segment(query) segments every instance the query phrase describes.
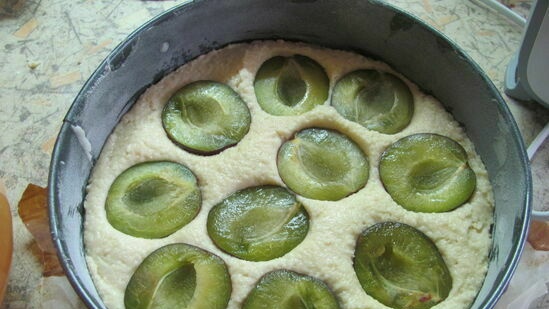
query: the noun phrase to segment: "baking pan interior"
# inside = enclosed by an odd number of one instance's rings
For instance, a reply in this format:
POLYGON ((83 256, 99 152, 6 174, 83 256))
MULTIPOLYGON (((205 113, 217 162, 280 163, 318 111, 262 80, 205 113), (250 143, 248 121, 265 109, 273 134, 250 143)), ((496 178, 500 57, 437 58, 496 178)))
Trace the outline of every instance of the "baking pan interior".
POLYGON ((49 182, 49 198, 52 235, 69 280, 87 305, 92 308, 105 308, 94 286, 86 265, 82 233, 84 216, 83 201, 90 172, 107 138, 122 116, 146 88, 179 66, 200 55, 231 43, 261 39, 281 39, 302 41, 332 48, 351 50, 384 61, 418 85, 426 92, 438 98, 464 127, 486 166, 493 186, 496 205, 494 225, 492 229, 493 242, 487 276, 472 308, 492 308, 504 290, 518 262, 525 238, 529 219, 531 183, 524 147, 514 120, 497 90, 480 70, 459 48, 437 32, 408 14, 377 1, 349 0, 318 1, 312 0, 244 0, 238 1, 205 0, 190 2, 168 11, 139 28, 111 53, 90 78, 76 98, 64 121, 53 153, 49 182))

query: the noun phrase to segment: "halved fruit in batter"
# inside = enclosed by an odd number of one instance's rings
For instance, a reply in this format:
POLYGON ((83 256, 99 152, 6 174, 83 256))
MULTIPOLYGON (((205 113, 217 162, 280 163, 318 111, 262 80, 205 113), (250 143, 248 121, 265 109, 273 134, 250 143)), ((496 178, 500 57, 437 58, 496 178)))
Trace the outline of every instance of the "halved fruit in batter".
POLYGON ((179 90, 169 99, 162 112, 162 123, 169 138, 184 149, 201 154, 214 154, 238 143, 248 132, 251 121, 251 117, 248 107, 238 94, 227 85, 212 81, 196 81, 185 86, 179 90))
POLYGON ((365 186, 369 173, 369 166, 367 157, 357 144, 345 135, 334 130, 319 128, 309 128, 298 132, 293 139, 283 144, 279 150, 277 161, 279 174, 286 185, 295 192, 305 197, 314 199, 335 201, 343 198, 365 186))
POLYGON ((339 304, 335 296, 326 284, 322 281, 316 278, 306 275, 301 274, 288 270, 283 269, 270 272, 264 275, 257 284, 244 301, 242 309, 269 309, 273 308, 284 309, 308 309, 312 308, 319 309, 336 309, 340 308, 339 304))
POLYGON ((268 113, 274 115, 282 115, 289 116, 302 114, 325 102, 328 98, 329 84, 329 79, 322 66, 312 59, 302 55, 295 55, 288 57, 276 56, 264 62, 257 73, 254 82, 254 87, 257 100, 262 109, 268 113))
POLYGON ((448 296, 452 286, 452 279, 446 264, 434 243, 424 234, 418 230, 406 224, 391 222, 386 222, 373 225, 362 232, 359 236, 357 241, 353 263, 359 282, 366 293, 385 305, 397 309, 427 309, 443 301, 448 296))
POLYGON ((335 84, 332 95, 331 104, 341 115, 347 119, 358 123, 366 128, 387 134, 394 134, 404 129, 410 122, 412 117, 414 106, 414 102, 412 94, 408 86, 400 79, 392 74, 375 70, 367 70, 365 69, 352 72, 344 76, 335 84))
POLYGON ((443 212, 452 210, 466 202, 475 190, 476 184, 476 175, 469 165, 466 152, 460 144, 449 138, 441 135, 426 133, 409 135, 399 140, 392 145, 382 154, 379 167, 380 178, 387 191, 396 202, 406 209, 419 212, 443 212))
POLYGON ((137 164, 127 169, 116 178, 110 188, 107 197, 105 207, 108 221, 116 229, 131 236, 145 238, 161 238, 171 234, 190 222, 197 214, 201 206, 201 196, 196 177, 188 168, 178 163, 165 161, 155 161, 137 164))
POLYGON ((282 256, 298 245, 305 237, 308 231, 309 223, 308 215, 302 204, 297 201, 294 195, 284 188, 276 186, 260 186, 244 189, 234 193, 212 208, 208 216, 207 225, 208 233, 215 244, 227 253, 242 259, 252 261, 266 261, 282 256))
POLYGON ((232 288, 228 270, 222 259, 215 255, 202 249, 184 243, 177 243, 164 246, 147 256, 135 271, 126 288, 124 300, 126 309, 144 309, 155 308, 159 309, 188 308, 224 309, 228 304, 232 288))

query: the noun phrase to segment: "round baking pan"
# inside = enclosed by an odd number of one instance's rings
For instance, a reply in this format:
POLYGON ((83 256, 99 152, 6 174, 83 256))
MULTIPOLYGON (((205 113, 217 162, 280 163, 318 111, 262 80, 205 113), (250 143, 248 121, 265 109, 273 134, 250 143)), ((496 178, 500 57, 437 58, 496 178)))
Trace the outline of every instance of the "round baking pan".
POLYGON ((458 121, 462 123, 487 168, 494 192, 495 202, 494 224, 492 230, 493 241, 487 276, 471 308, 492 308, 505 289, 517 265, 526 237, 531 205, 531 180, 526 155, 520 134, 510 112, 494 86, 477 65, 454 44, 437 31, 412 16, 379 1, 347 0, 243 0, 237 1, 215 0, 196 0, 167 11, 136 30, 107 57, 92 75, 77 96, 65 118, 54 149, 49 178, 49 201, 52 235, 68 278, 85 303, 91 308, 105 308, 95 288, 86 264, 82 232, 85 213, 83 206, 88 178, 107 138, 120 119, 145 89, 173 70, 198 56, 231 43, 263 39, 280 39, 302 41, 331 48, 350 50, 384 61, 442 102, 458 121))

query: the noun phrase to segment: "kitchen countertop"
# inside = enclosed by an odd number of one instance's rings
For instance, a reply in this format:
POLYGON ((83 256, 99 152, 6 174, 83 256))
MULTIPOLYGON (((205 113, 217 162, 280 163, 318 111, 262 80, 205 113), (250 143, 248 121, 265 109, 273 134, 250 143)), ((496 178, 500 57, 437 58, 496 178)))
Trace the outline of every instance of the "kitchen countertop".
MULTIPOLYGON (((113 48, 140 25, 156 15, 184 1, 62 0, 0 0, 0 50, 2 54, 0 61, 0 140, 0 191, 7 196, 12 209, 14 232, 14 254, 7 294, 1 308, 74 308, 82 306, 62 278, 42 278, 41 267, 32 250, 32 237, 17 214, 17 206, 23 192, 29 183, 46 187, 51 153, 64 116, 79 90, 94 70, 113 48), (50 301, 58 293, 63 294, 64 301, 53 306, 50 301)), ((520 43, 522 27, 486 8, 470 1, 440 0, 392 0, 388 2, 419 17, 442 32, 461 47, 488 75, 499 90, 503 91, 503 77, 507 65, 520 43)), ((549 120, 549 111, 531 102, 519 102, 503 95, 515 117, 527 146, 549 120)), ((549 148, 546 141, 541 154, 536 155, 533 166, 534 194, 535 207, 547 207, 549 148)), ((534 250, 527 244, 515 279, 535 274, 537 268, 547 269, 549 265, 549 253, 534 250)), ((506 296, 510 299, 519 294, 524 281, 519 284, 511 284, 506 296)), ((540 299, 529 308, 549 308, 549 298, 540 299)))

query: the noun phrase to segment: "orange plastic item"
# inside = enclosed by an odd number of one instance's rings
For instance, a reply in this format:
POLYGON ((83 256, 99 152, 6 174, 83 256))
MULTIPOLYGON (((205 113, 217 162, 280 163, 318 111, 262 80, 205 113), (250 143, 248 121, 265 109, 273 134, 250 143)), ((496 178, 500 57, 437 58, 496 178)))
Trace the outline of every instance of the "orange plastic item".
POLYGON ((549 251, 549 221, 540 221, 532 220, 528 237, 528 241, 532 246, 535 250, 542 251, 549 251))
POLYGON ((4 194, 0 193, 0 304, 2 303, 7 286, 12 256, 13 246, 12 229, 12 225, 10 207, 7 199, 4 194))

